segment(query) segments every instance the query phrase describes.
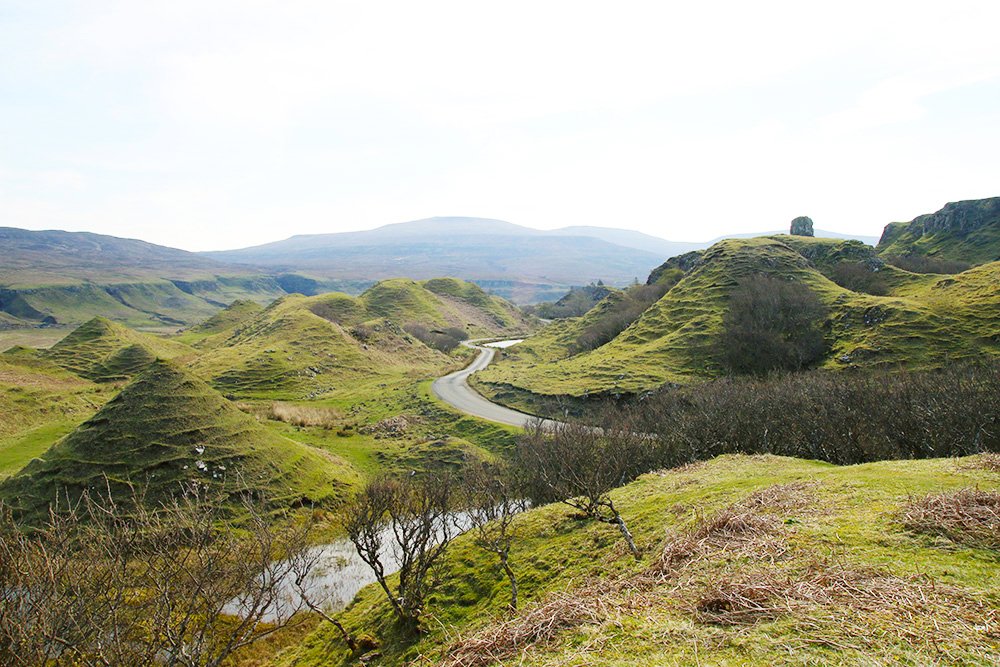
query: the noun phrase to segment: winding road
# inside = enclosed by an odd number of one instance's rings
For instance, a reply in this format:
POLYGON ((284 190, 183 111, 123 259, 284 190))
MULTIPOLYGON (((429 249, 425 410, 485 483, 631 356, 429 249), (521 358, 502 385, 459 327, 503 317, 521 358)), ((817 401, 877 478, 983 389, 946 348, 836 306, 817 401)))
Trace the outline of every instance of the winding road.
MULTIPOLYGON (((523 428, 527 422, 538 418, 489 401, 469 386, 468 379, 472 374, 484 369, 492 362, 497 350, 522 341, 518 339, 502 341, 480 345, 473 341, 468 341, 464 344, 480 352, 473 362, 463 369, 437 379, 432 383, 432 390, 437 397, 466 414, 502 424, 523 428)), ((545 419, 542 424, 552 427, 556 423, 545 419)))

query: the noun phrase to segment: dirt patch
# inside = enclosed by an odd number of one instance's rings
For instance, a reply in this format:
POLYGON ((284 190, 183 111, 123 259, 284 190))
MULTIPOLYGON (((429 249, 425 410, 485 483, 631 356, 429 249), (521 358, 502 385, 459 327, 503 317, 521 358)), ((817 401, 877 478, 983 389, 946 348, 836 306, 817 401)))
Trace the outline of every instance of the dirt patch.
POLYGON ((902 508, 901 519, 905 529, 915 533, 941 536, 962 545, 1000 550, 1000 492, 966 488, 958 491, 931 495, 909 502, 902 508))
POLYGON ((398 415, 381 420, 374 424, 363 427, 358 430, 363 434, 367 434, 372 435, 376 438, 394 438, 401 437, 407 433, 413 426, 423 421, 420 417, 409 415, 398 415))

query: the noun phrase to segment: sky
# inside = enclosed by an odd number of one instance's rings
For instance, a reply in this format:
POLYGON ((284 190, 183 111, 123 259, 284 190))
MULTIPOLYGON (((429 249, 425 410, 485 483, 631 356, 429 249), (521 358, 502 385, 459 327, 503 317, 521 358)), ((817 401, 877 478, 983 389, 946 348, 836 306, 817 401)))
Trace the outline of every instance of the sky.
POLYGON ((935 211, 948 201, 1000 196, 1000 50, 996 40, 1000 3, 993 1, 736 2, 438 1, 87 0, 0 0, 0 226, 99 232, 193 250, 245 247, 298 234, 357 230, 439 215, 489 217, 543 229, 583 224, 634 229, 672 240, 703 241, 725 234, 783 229, 794 216, 810 215, 818 228, 877 236, 886 223, 935 211))

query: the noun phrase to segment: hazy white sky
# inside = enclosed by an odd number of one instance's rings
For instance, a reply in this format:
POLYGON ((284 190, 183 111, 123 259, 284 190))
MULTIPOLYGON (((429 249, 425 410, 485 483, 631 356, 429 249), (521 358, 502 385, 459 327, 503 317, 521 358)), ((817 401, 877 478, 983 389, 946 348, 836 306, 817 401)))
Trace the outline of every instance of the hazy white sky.
POLYGON ((240 247, 306 233, 345 231, 437 215, 489 216, 543 229, 579 224, 633 228, 674 240, 705 240, 725 233, 780 228, 796 215, 810 215, 821 228, 876 235, 885 223, 936 210, 947 201, 1000 195, 1000 1, 724 2, 454 1, 109 1, 0 0, 0 225, 94 231, 196 250, 240 247))

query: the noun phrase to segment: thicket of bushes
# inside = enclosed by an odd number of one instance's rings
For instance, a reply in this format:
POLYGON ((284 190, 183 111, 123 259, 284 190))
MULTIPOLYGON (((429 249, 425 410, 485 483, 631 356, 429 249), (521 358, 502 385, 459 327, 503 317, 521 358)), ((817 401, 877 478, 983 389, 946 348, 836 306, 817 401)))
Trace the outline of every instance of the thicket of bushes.
POLYGON ((959 261, 932 257, 924 255, 912 254, 889 256, 885 258, 889 263, 899 268, 916 273, 953 274, 960 273, 971 268, 971 264, 959 261))
POLYGON ((697 386, 663 391, 649 396, 628 410, 611 408, 603 419, 619 433, 626 429, 656 436, 653 466, 671 467, 728 453, 770 453, 849 464, 882 460, 962 456, 988 451, 1000 451, 1000 363, 992 362, 976 365, 954 366, 938 370, 861 373, 807 372, 762 378, 732 377, 697 386))
POLYGON ((716 344, 716 356, 728 372, 740 374, 764 374, 778 370, 799 370, 809 366, 822 357, 827 348, 821 326, 827 315, 827 308, 806 285, 765 275, 757 275, 746 280, 733 290, 723 321, 722 333, 716 344))
POLYGON ((669 290, 670 284, 657 283, 650 285, 634 284, 624 291, 621 299, 606 310, 602 317, 596 319, 581 331, 577 337, 571 351, 575 354, 595 349, 611 341, 642 315, 646 310, 669 290))
POLYGON ((430 347, 445 353, 451 352, 463 341, 469 338, 467 332, 459 327, 450 327, 442 330, 430 329, 422 324, 410 323, 403 327, 405 331, 430 347))

